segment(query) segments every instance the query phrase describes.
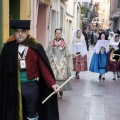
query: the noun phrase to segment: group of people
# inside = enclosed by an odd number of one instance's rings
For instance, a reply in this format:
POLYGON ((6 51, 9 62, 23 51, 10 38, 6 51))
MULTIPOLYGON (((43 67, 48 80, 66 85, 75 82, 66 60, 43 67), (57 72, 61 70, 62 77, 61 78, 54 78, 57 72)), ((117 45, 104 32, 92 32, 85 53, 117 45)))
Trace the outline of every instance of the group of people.
MULTIPOLYGON (((98 34, 97 32, 96 38, 97 38, 95 42, 94 52, 90 63, 89 70, 90 71, 95 73, 99 73, 99 79, 101 80, 105 80, 105 73, 109 72, 107 71, 113 72, 113 80, 117 80, 115 79, 120 78, 120 32, 113 34, 113 31, 109 36, 109 40, 107 37, 106 33, 101 31, 98 34), (113 35, 111 35, 112 33, 113 35)), ((76 78, 79 79, 79 72, 82 71, 87 71, 87 49, 88 51, 87 43, 85 39, 85 37, 82 31, 78 30, 74 36, 72 44, 71 51, 73 55, 73 70, 76 71, 76 78)))
POLYGON ((120 46, 120 34, 119 32, 115 34, 113 33, 115 32, 110 32, 109 36, 107 38, 107 34, 106 36, 105 32, 101 32, 98 36, 98 40, 96 42, 94 50, 95 50, 92 58, 89 70, 92 72, 93 72, 99 73, 99 77, 100 81, 101 79, 105 80, 105 73, 109 71, 113 72, 113 80, 116 80, 116 78, 120 78, 120 54, 119 56, 120 52, 119 54, 120 46))
POLYGON ((42 104, 42 101, 50 94, 54 91, 56 93, 59 91, 59 85, 56 83, 54 74, 47 56, 41 44, 30 35, 29 36, 28 32, 30 28, 30 20, 11 20, 10 23, 10 28, 12 28, 14 32, 14 35, 10 36, 4 46, 0 55, 0 120, 59 120, 58 103, 57 98, 57 94, 55 94, 50 98, 49 99, 46 103, 42 104))
MULTIPOLYGON (((69 50, 67 44, 66 46, 66 41, 62 37, 62 29, 55 29, 55 38, 49 42, 46 52, 41 44, 30 35, 27 33, 30 28, 30 20, 10 20, 10 28, 12 28, 14 32, 14 35, 10 36, 4 46, 1 53, 0 58, 0 95, 1 93, 0 102, 0 116, 1 120, 59 120, 58 104, 57 99, 58 99, 57 94, 55 94, 44 104, 41 103, 46 97, 54 91, 54 92, 59 94, 61 98, 63 95, 63 91, 72 90, 72 83, 70 81, 59 90, 59 86, 63 84, 71 75, 71 69, 75 71, 75 75, 76 79, 80 79, 80 71, 88 71, 87 60, 87 51, 89 51, 89 43, 87 33, 87 27, 85 27, 83 31, 77 30, 74 34, 72 43, 69 50), (72 69, 70 66, 72 63, 72 69)), ((94 52, 90 64, 89 71, 99 73, 99 79, 105 80, 105 74, 108 70, 113 72, 113 80, 116 80, 116 75, 119 79, 120 75, 120 38, 118 34, 113 37, 115 38, 110 38, 112 42, 106 39, 105 32, 98 35, 98 39, 95 44, 94 52)))
POLYGON ((94 46, 94 51, 91 61, 89 69, 89 71, 96 73, 99 73, 99 79, 105 80, 105 73, 109 71, 112 72, 113 72, 113 80, 117 80, 115 79, 120 78, 120 31, 119 31, 116 33, 110 31, 110 30, 106 32, 104 30, 100 29, 95 29, 94 32, 91 33, 91 39, 92 37, 94 41, 91 43, 94 43, 95 47, 94 46))
MULTIPOLYGON (((55 29, 55 38, 49 42, 48 49, 45 51, 41 44, 31 36, 28 32, 30 28, 30 20, 10 20, 10 28, 12 28, 14 32, 14 35, 10 36, 3 47, 2 51, 0 55, 0 95, 1 93, 0 102, 0 116, 1 120, 55 120, 59 120, 58 104, 57 99, 57 94, 54 94, 46 103, 42 104, 42 101, 50 94, 54 91, 55 93, 59 93, 60 97, 64 96, 63 95, 63 91, 69 90, 73 89, 72 88, 71 82, 69 82, 59 90, 59 86, 62 84, 71 76, 69 59, 73 58, 73 67, 76 72, 76 77, 79 78, 79 72, 87 70, 87 46, 85 41, 84 36, 79 29, 75 34, 73 42, 77 45, 78 43, 78 51, 77 56, 73 45, 74 54, 71 57, 71 52, 68 52, 68 47, 65 41, 62 37, 62 33, 61 29, 55 29), (82 49, 79 52, 79 47, 83 44, 84 53, 82 49)), ((72 51, 72 46, 71 49, 72 51)))

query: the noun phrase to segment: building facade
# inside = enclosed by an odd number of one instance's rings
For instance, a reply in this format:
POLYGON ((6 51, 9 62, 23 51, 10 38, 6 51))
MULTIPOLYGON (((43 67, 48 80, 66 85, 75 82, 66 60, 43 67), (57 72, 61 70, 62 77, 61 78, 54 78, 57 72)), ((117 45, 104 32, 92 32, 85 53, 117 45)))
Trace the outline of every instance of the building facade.
POLYGON ((66 6, 65 1, 61 0, 31 0, 31 33, 44 47, 45 49, 47 46, 49 41, 53 39, 55 36, 55 29, 57 28, 61 28, 62 32, 62 37, 65 38, 65 20, 66 10, 66 6))
POLYGON ((70 50, 70 46, 73 39, 74 29, 75 29, 74 26, 74 13, 75 15, 74 11, 74 7, 75 9, 74 4, 74 0, 70 0, 67 2, 67 6, 66 19, 66 31, 65 38, 67 43, 69 47, 70 50))
POLYGON ((113 0, 115 1, 111 0, 110 1, 110 22, 111 20, 110 25, 110 29, 115 32, 118 30, 120 30, 120 0, 113 0))
POLYGON ((74 31, 76 31, 76 29, 82 29, 82 25, 81 14, 81 6, 79 1, 77 0, 75 0, 75 4, 74 7, 75 5, 74 10, 74 31))
POLYGON ((78 30, 82 30, 82 26, 81 11, 81 6, 79 1, 77 0, 68 0, 66 3, 67 7, 66 18, 66 38, 65 36, 66 40, 66 41, 68 45, 69 50, 73 39, 74 33, 78 30))
POLYGON ((94 15, 95 15, 92 22, 92 26, 95 27, 106 29, 110 28, 109 27, 109 23, 110 23, 109 19, 110 15, 109 13, 110 9, 110 0, 100 0, 102 1, 96 0, 91 0, 93 1, 92 4, 93 2, 93 7, 94 15))
POLYGON ((49 22, 50 18, 51 4, 51 0, 31 0, 31 18, 30 16, 31 22, 31 32, 30 30, 31 35, 35 38, 44 46, 46 46, 46 41, 48 40, 49 32, 49 24, 50 24, 49 22))
POLYGON ((86 25, 90 31, 91 28, 91 20, 90 15, 91 9, 92 5, 91 7, 91 2, 83 2, 81 3, 82 15, 82 27, 83 29, 86 25))
POLYGON ((9 21, 13 19, 24 19, 29 20, 30 18, 30 1, 18 0, 1 0, 0 3, 0 20, 1 18, 0 23, 0 49, 1 49, 3 45, 11 34, 13 34, 13 32, 10 28, 9 30, 9 21))
POLYGON ((9 36, 13 34, 13 30, 11 29, 9 29, 9 21, 12 20, 18 19, 23 20, 31 20, 31 25, 30 34, 40 42, 43 46, 45 49, 47 46, 49 41, 53 39, 55 36, 55 30, 56 28, 60 28, 62 31, 62 36, 65 40, 68 44, 69 43, 72 41, 74 32, 78 29, 81 29, 82 24, 81 19, 81 12, 80 3, 76 0, 24 0, 1 0, 0 3, 0 19, 1 17, 0 26, 0 50, 2 47, 2 43, 5 43, 9 36))

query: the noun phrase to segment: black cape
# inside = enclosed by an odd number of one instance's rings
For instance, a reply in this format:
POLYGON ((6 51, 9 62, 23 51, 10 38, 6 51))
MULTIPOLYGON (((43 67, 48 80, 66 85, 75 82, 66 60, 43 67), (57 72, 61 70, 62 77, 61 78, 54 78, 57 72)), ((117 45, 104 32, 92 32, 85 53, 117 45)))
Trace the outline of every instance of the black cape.
POLYGON ((112 58, 115 59, 117 61, 119 61, 120 57, 120 56, 117 56, 120 55, 120 41, 118 45, 119 49, 115 51, 114 50, 114 54, 118 54, 119 55, 116 55, 112 58))
MULTIPOLYGON (((18 54, 18 44, 15 39, 14 41, 6 43, 1 53, 0 60, 0 120, 22 120, 21 119, 19 119, 18 110, 18 101, 19 97, 18 92, 18 54)), ((43 78, 41 73, 39 83, 39 89, 40 95, 38 104, 38 108, 39 120, 59 120, 58 104, 57 95, 57 94, 54 95, 44 104, 41 103, 53 90, 49 88, 48 87, 43 78)), ((34 40, 30 40, 32 41, 30 44, 26 42, 26 44, 27 46, 32 48, 37 52, 39 56, 44 62, 48 68, 52 75, 54 77, 49 61, 43 48, 41 44, 35 44, 34 40)), ((25 120, 25 118, 23 119, 24 120, 25 120)))

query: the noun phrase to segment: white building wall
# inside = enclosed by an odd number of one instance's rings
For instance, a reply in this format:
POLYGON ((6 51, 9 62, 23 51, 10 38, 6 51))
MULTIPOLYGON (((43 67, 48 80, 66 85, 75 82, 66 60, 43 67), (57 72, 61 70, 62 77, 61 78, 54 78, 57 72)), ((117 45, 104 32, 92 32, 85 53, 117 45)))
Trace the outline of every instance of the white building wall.
POLYGON ((67 4, 67 8, 66 21, 66 38, 65 36, 68 45, 69 51, 70 49, 70 48, 73 38, 74 33, 79 29, 81 29, 80 25, 81 21, 80 17, 81 15, 80 10, 80 6, 77 0, 69 0, 65 3, 67 4))
POLYGON ((66 32, 65 30, 66 24, 66 7, 67 7, 65 3, 61 2, 60 3, 60 28, 62 28, 62 36, 65 40, 65 36, 66 32))
POLYGON ((72 43, 73 38, 74 30, 73 32, 74 22, 74 0, 68 0, 67 4, 66 2, 67 8, 66 21, 66 32, 65 36, 67 44, 68 44, 68 48, 70 49, 71 41, 72 43))
POLYGON ((74 7, 75 5, 74 10, 74 24, 73 31, 76 31, 77 29, 77 8, 78 2, 75 0, 74 7))
POLYGON ((66 2, 67 6, 67 13, 72 16, 75 14, 73 14, 74 12, 74 0, 68 0, 67 4, 66 2))
POLYGON ((80 14, 81 10, 80 5, 78 1, 79 0, 74 0, 74 14, 73 12, 74 16, 74 26, 73 31, 75 31, 79 29, 81 29, 80 22, 81 24, 81 18, 80 20, 81 16, 80 18, 81 14, 81 12, 80 14))
POLYGON ((52 4, 50 14, 50 19, 49 34, 49 41, 53 39, 55 36, 55 29, 58 28, 62 28, 62 36, 64 39, 65 35, 65 21, 66 9, 66 5, 59 0, 52 0, 52 4))

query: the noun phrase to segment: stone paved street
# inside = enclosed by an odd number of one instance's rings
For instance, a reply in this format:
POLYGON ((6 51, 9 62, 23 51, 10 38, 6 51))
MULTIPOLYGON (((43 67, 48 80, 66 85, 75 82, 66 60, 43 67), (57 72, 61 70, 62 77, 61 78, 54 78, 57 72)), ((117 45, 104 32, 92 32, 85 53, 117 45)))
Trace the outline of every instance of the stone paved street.
MULTIPOLYGON (((64 95, 62 99, 59 98, 59 106, 60 116, 60 120, 120 120, 120 79, 115 81, 112 80, 112 73, 110 73, 110 72, 106 74, 106 80, 104 81, 99 81, 98 78, 98 74, 96 74, 92 73, 88 71, 86 72, 81 72, 80 75, 80 79, 73 79, 73 90, 68 92, 64 92, 64 95)), ((91 56, 93 52, 93 48, 91 46, 91 49, 89 53, 88 54, 88 64, 89 64, 91 56)))

